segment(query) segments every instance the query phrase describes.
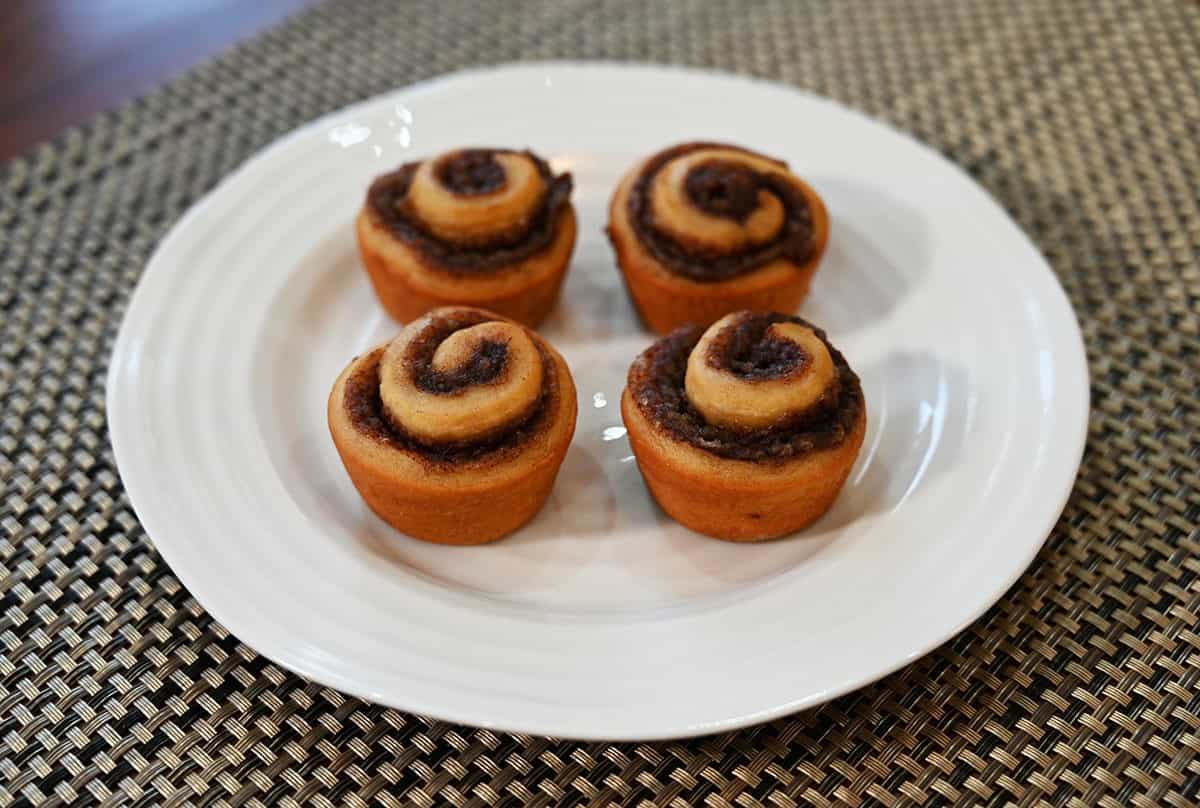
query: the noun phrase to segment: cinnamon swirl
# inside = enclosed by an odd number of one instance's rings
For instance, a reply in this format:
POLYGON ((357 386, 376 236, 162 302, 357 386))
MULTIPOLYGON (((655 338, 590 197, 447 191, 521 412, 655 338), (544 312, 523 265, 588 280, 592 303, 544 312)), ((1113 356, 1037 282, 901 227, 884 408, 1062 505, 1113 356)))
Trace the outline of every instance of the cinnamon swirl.
POLYGON ((354 359, 337 379, 327 404, 331 435, 353 483, 372 510, 402 532, 431 542, 477 545, 513 532, 536 514, 548 496, 573 435, 577 410, 575 386, 563 358, 547 343, 523 325, 479 309, 452 307, 436 309, 408 325, 393 341, 354 359))
POLYGON ((640 470, 649 488, 665 511, 686 527, 723 539, 745 541, 777 537, 805 527, 829 509, 853 466, 865 435, 866 409, 859 379, 822 331, 798 317, 774 313, 735 312, 706 329, 684 327, 657 341, 632 363, 622 401, 622 414, 640 470))
POLYGON ((695 142, 679 145, 657 153, 627 172, 611 199, 608 233, 628 289, 645 323, 660 335, 686 324, 706 326, 732 311, 794 311, 805 296, 824 251, 830 223, 822 200, 810 186, 788 171, 785 163, 733 145, 695 142))
POLYGON ((576 237, 576 216, 569 199, 573 183, 570 174, 554 175, 546 161, 532 153, 497 149, 462 149, 419 162, 409 163, 374 180, 357 220, 356 233, 363 262, 381 304, 397 321, 406 322, 436 307, 454 304, 480 306, 533 327, 545 317, 558 297, 576 237))

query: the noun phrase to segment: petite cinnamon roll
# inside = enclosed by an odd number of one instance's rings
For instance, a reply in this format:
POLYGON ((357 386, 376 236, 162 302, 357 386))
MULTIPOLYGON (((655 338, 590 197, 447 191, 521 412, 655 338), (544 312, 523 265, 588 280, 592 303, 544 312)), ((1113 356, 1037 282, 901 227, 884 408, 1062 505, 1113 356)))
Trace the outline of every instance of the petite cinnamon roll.
POLYGON ((398 530, 423 540, 451 544, 477 544, 503 537, 531 519, 545 503, 573 436, 577 411, 576 392, 569 369, 558 352, 527 327, 477 308, 451 307, 434 310, 405 327, 394 340, 354 359, 338 377, 328 401, 328 423, 335 444, 354 485, 372 510, 398 530))
POLYGON ((828 240, 829 220, 822 200, 810 186, 788 171, 785 163, 736 146, 696 142, 668 148, 629 170, 611 198, 608 233, 632 299, 648 327, 661 335, 685 324, 707 326, 732 311, 794 311, 805 297, 828 240))
POLYGON ((576 216, 569 199, 573 182, 570 174, 554 175, 546 161, 532 153, 497 149, 466 149, 407 164, 374 180, 355 225, 362 260, 381 304, 393 318, 405 323, 440 305, 478 305, 532 327, 545 317, 557 299, 576 238, 576 216))
POLYGON ((830 508, 853 466, 865 435, 866 409, 859 379, 822 331, 798 317, 774 313, 737 312, 704 329, 686 326, 657 341, 632 363, 622 401, 622 414, 637 462, 650 491, 668 514, 688 528, 725 540, 750 541, 778 537, 810 524, 830 508))

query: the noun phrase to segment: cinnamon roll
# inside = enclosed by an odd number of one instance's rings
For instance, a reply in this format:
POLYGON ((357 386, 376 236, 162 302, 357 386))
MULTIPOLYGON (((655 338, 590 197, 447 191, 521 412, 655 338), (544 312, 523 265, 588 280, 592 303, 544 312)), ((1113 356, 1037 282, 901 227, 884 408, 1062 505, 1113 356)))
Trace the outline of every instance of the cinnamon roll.
POLYGON ((865 435, 866 409, 859 379, 822 331, 798 317, 774 313, 740 312, 728 315, 705 330, 692 326, 678 329, 649 347, 632 363, 622 401, 622 414, 638 465, 652 494, 669 515, 693 530, 727 540, 750 541, 777 537, 797 530, 816 520, 831 506, 853 466, 865 435))
POLYGON ((611 199, 608 233, 632 299, 648 327, 662 335, 684 324, 707 326, 732 311, 794 311, 805 296, 825 248, 830 223, 822 200, 812 188, 789 171, 785 163, 736 146, 697 142, 679 145, 657 153, 627 172, 611 199))
POLYGON ((569 369, 558 352, 527 327, 477 308, 451 307, 434 310, 406 326, 394 340, 354 359, 338 377, 328 401, 328 421, 333 440, 353 483, 370 508, 399 531, 424 540, 452 544, 478 544, 502 537, 529 521, 545 503, 573 436, 577 411, 576 392, 569 369))
POLYGON ((393 318, 405 323, 438 306, 459 304, 483 307, 533 328, 545 317, 556 301, 575 242, 576 216, 569 199, 573 183, 570 174, 554 175, 546 161, 532 153, 497 149, 462 149, 419 162, 411 162, 373 181, 355 227, 362 259, 379 301, 393 318))

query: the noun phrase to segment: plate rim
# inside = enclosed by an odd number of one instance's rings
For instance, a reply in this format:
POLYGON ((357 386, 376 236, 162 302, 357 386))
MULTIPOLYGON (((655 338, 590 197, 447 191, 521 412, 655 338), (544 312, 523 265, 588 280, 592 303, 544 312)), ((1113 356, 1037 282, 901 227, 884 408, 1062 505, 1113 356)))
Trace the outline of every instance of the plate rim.
POLYGON ((1090 375, 1080 323, 1056 273, 1033 241, 992 194, 952 160, 887 121, 808 90, 782 82, 706 68, 631 62, 557 60, 501 63, 451 72, 392 89, 326 113, 263 145, 222 178, 174 222, 152 251, 126 304, 106 373, 106 417, 115 463, 132 508, 153 546, 195 600, 234 636, 268 660, 309 680, 375 703, 456 723, 496 730, 595 741, 619 740, 644 741, 691 737, 750 726, 815 706, 884 678, 949 641, 989 611, 1024 574, 1046 542, 1074 490, 1085 447, 1090 415, 1090 375), (130 447, 136 439, 136 425, 121 406, 122 379, 142 309, 146 308, 148 277, 181 236, 213 206, 227 186, 283 148, 357 112, 401 95, 410 98, 436 92, 459 83, 509 74, 559 70, 609 72, 613 74, 664 73, 691 79, 737 82, 793 94, 831 106, 883 128, 932 157, 978 189, 1027 247, 1040 257, 1053 288, 1053 300, 1041 299, 1064 315, 1060 360, 1074 369, 1083 382, 1075 392, 1056 382, 1055 391, 1069 404, 1074 397, 1075 432, 1060 437, 1059 452, 1071 458, 1074 469, 1057 497, 1047 499, 1040 540, 1030 543, 1011 574, 999 577, 953 627, 934 641, 916 644, 915 651, 867 674, 846 678, 840 686, 747 715, 672 727, 650 726, 651 721, 627 732, 565 731, 561 728, 508 722, 491 723, 442 705, 429 710, 412 700, 405 705, 352 679, 300 663, 271 642, 268 632, 235 630, 240 621, 220 599, 200 596, 208 588, 171 561, 178 558, 170 540, 161 542, 153 537, 168 535, 154 509, 150 480, 136 471, 130 447))

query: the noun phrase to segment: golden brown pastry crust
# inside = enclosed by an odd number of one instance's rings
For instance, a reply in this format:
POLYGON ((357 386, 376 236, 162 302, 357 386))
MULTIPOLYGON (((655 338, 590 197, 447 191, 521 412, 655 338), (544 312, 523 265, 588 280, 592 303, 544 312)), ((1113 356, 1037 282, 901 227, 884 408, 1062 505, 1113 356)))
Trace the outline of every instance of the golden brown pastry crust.
POLYGON ((686 324, 706 326, 733 311, 794 311, 806 295, 827 243, 830 219, 821 198, 811 187, 787 170, 786 164, 734 146, 708 143, 687 143, 667 149, 634 166, 623 178, 610 200, 608 233, 628 290, 647 327, 662 335, 686 324))
POLYGON ((689 379, 698 350, 706 362, 710 354, 698 328, 681 329, 656 343, 634 361, 620 407, 637 463, 653 496, 670 516, 697 532, 732 541, 754 541, 782 536, 808 526, 828 510, 847 479, 865 437, 866 408, 858 378, 820 331, 799 318, 743 312, 730 315, 709 328, 704 337, 742 328, 745 332, 712 348, 711 370, 728 376, 743 389, 708 388, 721 391, 709 400, 707 391, 689 398, 689 379), (817 366, 811 341, 801 341, 798 351, 786 345, 797 341, 787 325, 798 325, 825 347, 836 374, 823 391, 801 391, 793 400, 775 397, 776 423, 751 427, 710 423, 703 412, 716 406, 735 413, 738 407, 722 399, 743 397, 752 403, 758 385, 771 385, 790 377, 794 387, 817 366))
POLYGON ((446 544, 481 544, 507 535, 534 517, 546 500, 573 436, 577 411, 576 392, 570 372, 560 354, 531 330, 486 311, 453 306, 430 312, 404 329, 398 339, 354 359, 338 377, 327 403, 330 433, 354 485, 372 510, 397 529, 419 539, 446 544), (508 400, 511 424, 473 423, 470 399, 454 414, 453 401, 483 394, 508 400), (452 403, 447 419, 430 418, 423 410, 441 397, 452 403), (532 401, 527 408, 512 403, 524 395, 532 401), (385 396, 401 408, 389 411, 383 403, 385 396), (435 433, 453 421, 442 439, 435 433), (380 364, 390 349, 389 364, 380 364), (454 345, 455 334, 466 336, 454 345))
POLYGON ((571 176, 554 176, 545 162, 532 153, 490 149, 452 151, 423 162, 408 164, 375 180, 356 221, 356 234, 363 263, 381 304, 395 320, 407 322, 440 305, 480 306, 534 328, 551 311, 558 297, 576 239, 576 214, 569 200, 571 176))

